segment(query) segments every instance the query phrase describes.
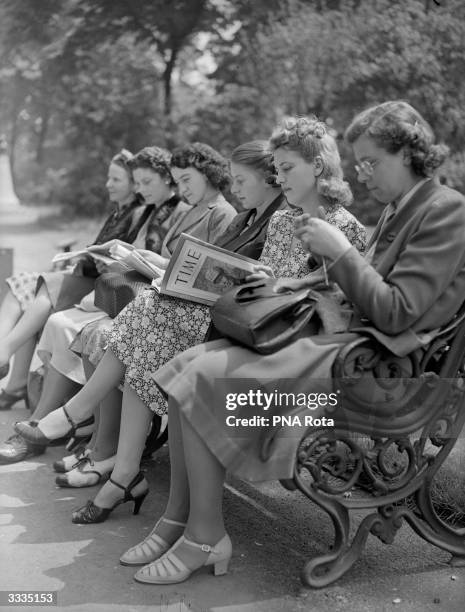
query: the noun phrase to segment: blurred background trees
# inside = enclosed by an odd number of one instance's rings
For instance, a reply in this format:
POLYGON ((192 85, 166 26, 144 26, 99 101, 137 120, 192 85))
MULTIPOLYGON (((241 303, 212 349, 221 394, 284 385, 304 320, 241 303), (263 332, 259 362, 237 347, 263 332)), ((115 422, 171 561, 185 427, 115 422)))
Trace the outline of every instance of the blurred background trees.
POLYGON ((421 111, 454 153, 441 173, 447 182, 465 192, 464 144, 465 118, 465 85, 463 77, 465 62, 465 4, 460 0, 402 0, 170 0, 40 0, 3 0, 0 6, 0 131, 7 135, 18 193, 24 203, 62 203, 70 213, 100 212, 105 203, 104 178, 108 161, 122 146, 135 151, 151 143, 170 147, 187 140, 203 140, 228 155, 234 146, 250 138, 268 137, 275 122, 285 113, 316 114, 328 122, 340 138, 347 177, 356 192, 356 210, 368 223, 380 213, 357 187, 351 158, 342 141, 343 131, 353 114, 369 104, 392 98, 405 98, 421 111))

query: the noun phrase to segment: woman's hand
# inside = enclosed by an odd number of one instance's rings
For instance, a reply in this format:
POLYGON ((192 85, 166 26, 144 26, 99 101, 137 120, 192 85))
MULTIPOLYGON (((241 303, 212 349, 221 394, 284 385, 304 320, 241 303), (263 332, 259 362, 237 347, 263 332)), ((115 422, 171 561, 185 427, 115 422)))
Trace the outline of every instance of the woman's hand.
POLYGON ((275 284, 273 289, 275 293, 281 293, 289 290, 294 291, 298 291, 302 289, 309 289, 313 287, 321 285, 325 283, 324 273, 319 271, 306 277, 299 279, 279 278, 275 284))
POLYGON ((341 231, 321 218, 316 218, 305 214, 295 219, 295 234, 301 241, 305 249, 314 254, 329 258, 335 260, 352 247, 351 244, 341 231))
POLYGON ((95 266, 99 275, 100 275, 108 271, 109 265, 101 261, 97 260, 95 260, 95 266))
POLYGON ((261 264, 257 264, 254 268, 253 272, 248 275, 245 279, 245 282, 251 282, 265 279, 274 277, 273 270, 268 266, 261 264))

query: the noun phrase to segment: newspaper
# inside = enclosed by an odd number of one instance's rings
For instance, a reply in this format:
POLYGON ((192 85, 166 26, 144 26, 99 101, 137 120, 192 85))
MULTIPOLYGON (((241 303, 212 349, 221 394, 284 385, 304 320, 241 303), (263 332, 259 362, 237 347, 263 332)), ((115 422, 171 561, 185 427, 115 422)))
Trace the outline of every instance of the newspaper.
POLYGON ((132 245, 123 241, 116 239, 97 245, 90 245, 90 246, 80 250, 65 252, 56 254, 52 259, 52 263, 57 263, 67 261, 83 255, 87 255, 98 261, 102 261, 108 265, 120 260, 123 256, 111 253, 112 249, 120 248, 124 250, 124 255, 126 255, 135 248, 132 245))
POLYGON ((159 286, 160 293, 178 297, 184 299, 209 305, 215 304, 217 298, 235 285, 241 284, 252 271, 257 264, 256 260, 231 252, 183 233, 180 238, 161 281, 153 283, 155 287, 159 286))
POLYGON ((150 280, 163 276, 164 271, 153 264, 145 257, 132 245, 118 239, 114 239, 99 245, 93 245, 81 250, 58 254, 52 259, 52 263, 66 261, 82 255, 87 255, 91 257, 96 261, 100 261, 107 265, 117 262, 125 269, 130 270, 135 270, 146 277, 150 280))

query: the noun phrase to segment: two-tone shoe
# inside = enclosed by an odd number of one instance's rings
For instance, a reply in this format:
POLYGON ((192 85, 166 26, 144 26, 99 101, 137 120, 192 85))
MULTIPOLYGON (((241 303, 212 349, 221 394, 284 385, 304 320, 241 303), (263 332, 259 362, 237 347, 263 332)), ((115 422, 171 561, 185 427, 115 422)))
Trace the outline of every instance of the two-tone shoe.
POLYGON ((85 448, 85 445, 81 445, 70 455, 65 456, 60 460, 55 461, 53 464, 53 468, 55 472, 60 473, 64 473, 68 472, 78 466, 79 462, 90 454, 92 450, 85 448))
POLYGON ((54 440, 69 437, 73 438, 76 437, 76 430, 92 423, 93 423, 94 419, 93 415, 81 422, 76 424, 72 419, 64 406, 60 408, 69 424, 69 428, 52 437, 49 437, 44 434, 40 428, 40 421, 25 421, 15 423, 14 427, 15 431, 24 437, 29 442, 36 445, 49 446, 54 440))
POLYGON ((80 488, 93 486, 105 482, 109 477, 115 466, 116 460, 116 455, 104 460, 98 462, 93 460, 91 455, 87 455, 81 459, 77 465, 71 470, 63 474, 57 476, 55 481, 58 486, 72 488, 80 488))

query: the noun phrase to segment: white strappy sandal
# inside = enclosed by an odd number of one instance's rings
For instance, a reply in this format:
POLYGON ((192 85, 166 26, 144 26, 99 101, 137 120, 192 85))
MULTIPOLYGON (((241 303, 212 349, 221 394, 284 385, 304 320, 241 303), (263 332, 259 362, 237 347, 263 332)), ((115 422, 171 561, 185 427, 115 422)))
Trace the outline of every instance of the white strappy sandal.
POLYGON ((213 546, 195 543, 183 536, 161 557, 157 560, 140 569, 135 575, 135 580, 139 582, 153 584, 173 584, 182 582, 188 579, 193 572, 205 566, 213 565, 214 575, 218 576, 226 574, 232 554, 232 543, 227 533, 217 544, 213 546), (200 549, 205 553, 209 553, 207 559, 194 569, 188 568, 176 554, 176 550, 182 543, 200 549))
POLYGON ((160 558, 166 552, 171 548, 173 544, 168 543, 160 536, 155 532, 161 522, 171 525, 179 526, 184 528, 187 524, 161 517, 147 537, 141 542, 135 545, 125 552, 120 558, 120 564, 127 566, 132 566, 145 565, 160 558))

